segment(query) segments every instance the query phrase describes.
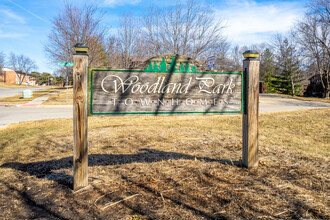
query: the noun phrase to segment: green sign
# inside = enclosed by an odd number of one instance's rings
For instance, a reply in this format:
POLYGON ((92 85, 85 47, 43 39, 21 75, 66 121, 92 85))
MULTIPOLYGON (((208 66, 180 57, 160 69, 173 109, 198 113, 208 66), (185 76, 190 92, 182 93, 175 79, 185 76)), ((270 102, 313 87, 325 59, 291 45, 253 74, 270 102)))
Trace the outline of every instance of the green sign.
POLYGON ((73 63, 61 62, 60 63, 59 61, 58 66, 73 66, 73 63))

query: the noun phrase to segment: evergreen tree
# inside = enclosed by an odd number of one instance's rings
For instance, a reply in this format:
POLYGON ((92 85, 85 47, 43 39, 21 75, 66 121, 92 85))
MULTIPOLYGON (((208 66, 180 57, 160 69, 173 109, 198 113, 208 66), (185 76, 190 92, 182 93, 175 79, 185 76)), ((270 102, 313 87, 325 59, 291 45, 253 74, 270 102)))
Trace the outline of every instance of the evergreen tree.
POLYGON ((286 38, 283 41, 281 37, 277 37, 277 50, 278 52, 276 56, 276 69, 277 73, 275 77, 277 81, 275 87, 278 92, 286 94, 290 94, 293 96, 301 93, 301 87, 300 83, 302 80, 302 72, 300 68, 300 63, 298 55, 293 44, 286 38))
POLYGON ((44 72, 40 75, 39 80, 40 83, 48 85, 53 77, 50 73, 44 72))
POLYGON ((32 71, 30 75, 34 78, 37 83, 39 83, 39 79, 41 74, 39 72, 35 71, 33 71, 33 73, 32 71))
POLYGON ((275 90, 276 85, 274 83, 275 79, 276 81, 275 74, 275 56, 268 47, 262 53, 260 57, 261 58, 260 63, 260 80, 265 82, 266 90, 269 93, 276 93, 276 88, 275 90))

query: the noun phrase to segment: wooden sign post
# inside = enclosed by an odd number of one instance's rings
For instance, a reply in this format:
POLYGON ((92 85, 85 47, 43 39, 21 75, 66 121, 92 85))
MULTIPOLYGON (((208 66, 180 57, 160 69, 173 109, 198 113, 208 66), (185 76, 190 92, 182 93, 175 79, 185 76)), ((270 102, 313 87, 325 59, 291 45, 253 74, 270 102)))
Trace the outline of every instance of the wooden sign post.
POLYGON ((87 96, 88 58, 88 54, 87 56, 88 49, 87 45, 83 44, 76 44, 74 48, 76 52, 73 56, 74 65, 73 70, 73 123, 74 143, 73 152, 74 180, 73 189, 77 190, 88 185, 88 151, 87 134, 88 130, 87 107, 87 96))
POLYGON ((172 56, 170 61, 165 59, 166 55, 159 61, 149 61, 149 65, 143 70, 138 70, 88 69, 88 47, 84 44, 76 44, 74 48, 76 52, 73 57, 74 62, 73 75, 74 80, 73 97, 73 110, 74 154, 73 160, 74 172, 74 180, 73 189, 77 190, 88 185, 88 153, 87 132, 88 114, 95 115, 151 114, 155 115, 162 114, 209 114, 232 113, 243 113, 243 147, 242 151, 243 165, 249 168, 258 167, 258 119, 259 85, 259 69, 258 52, 248 50, 243 54, 245 58, 243 63, 244 73, 208 72, 198 72, 195 66, 191 65, 188 60, 177 62, 178 56, 172 56), (89 74, 90 70, 90 100, 89 113, 87 108, 88 80, 89 74))
POLYGON ((246 58, 243 62, 244 80, 243 84, 244 86, 244 96, 243 101, 244 105, 243 118, 243 126, 242 157, 242 161, 244 166, 248 168, 258 167, 258 153, 257 155, 258 147, 258 124, 259 102, 259 60, 257 60, 259 54, 255 51, 248 50, 242 54, 246 58))

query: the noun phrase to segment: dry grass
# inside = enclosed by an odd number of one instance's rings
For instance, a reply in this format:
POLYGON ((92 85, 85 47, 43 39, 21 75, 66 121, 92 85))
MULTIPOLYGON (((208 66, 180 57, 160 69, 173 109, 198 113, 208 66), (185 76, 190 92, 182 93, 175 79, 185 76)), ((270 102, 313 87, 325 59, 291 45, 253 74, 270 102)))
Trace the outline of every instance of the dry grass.
POLYGON ((0 82, 0 88, 24 88, 27 86, 25 85, 20 85, 8 83, 0 82))
POLYGON ((281 94, 282 97, 290 98, 299 100, 304 101, 310 101, 317 102, 330 103, 330 99, 323 98, 311 97, 295 96, 293 96, 281 94))
POLYGON ((67 94, 67 90, 63 88, 63 90, 59 93, 50 97, 47 101, 42 104, 47 105, 72 105, 73 97, 73 89, 71 88, 68 89, 68 101, 66 100, 67 94))
POLYGON ((113 219, 237 219, 262 218, 267 219, 278 218, 282 219, 299 218, 329 219, 329 143, 330 109, 261 114, 260 119, 260 155, 261 159, 259 168, 248 170, 239 166, 241 151, 241 116, 212 116, 134 117, 97 117, 89 118, 89 179, 91 186, 76 193, 72 193, 72 119, 47 120, 17 124, 0 130, 0 217, 7 218, 113 219))
POLYGON ((33 87, 33 88, 37 87, 50 88, 55 86, 35 86, 27 85, 29 86, 23 85, 14 84, 8 83, 0 82, 0 88, 29 88, 33 87))
POLYGON ((52 92, 58 91, 60 89, 58 88, 46 88, 48 89, 33 91, 33 97, 31 98, 24 98, 23 99, 22 94, 11 96, 0 98, 0 102, 6 104, 24 104, 28 102, 33 100, 34 99, 48 94, 52 92))

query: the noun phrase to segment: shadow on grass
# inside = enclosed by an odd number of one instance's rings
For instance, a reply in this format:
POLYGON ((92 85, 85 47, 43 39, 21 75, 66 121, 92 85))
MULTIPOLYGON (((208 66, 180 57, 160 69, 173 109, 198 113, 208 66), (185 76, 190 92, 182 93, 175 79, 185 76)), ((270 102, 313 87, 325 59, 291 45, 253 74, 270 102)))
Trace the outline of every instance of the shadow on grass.
MULTIPOLYGON (((150 163, 159 161, 172 159, 175 160, 182 159, 191 160, 195 160, 195 156, 191 156, 191 155, 172 152, 168 152, 151 149, 141 149, 141 152, 136 154, 94 154, 88 155, 88 166, 103 166, 123 164, 138 163, 150 163)), ((1 165, 1 168, 10 168, 21 171, 26 172, 33 176, 46 179, 52 180, 57 182, 72 189, 73 187, 73 178, 72 176, 62 172, 54 172, 54 170, 58 170, 73 167, 73 157, 66 157, 60 159, 54 160, 26 163, 12 162, 6 163, 1 165)), ((236 166, 240 167, 241 165, 240 161, 233 161, 225 159, 214 159, 207 157, 196 157, 197 160, 208 162, 216 162, 227 165, 236 166)))
MULTIPOLYGON (((61 170, 73 167, 73 157, 66 157, 60 159, 54 160, 26 163, 13 162, 2 164, 0 168, 9 168, 25 172, 32 176, 43 179, 47 179, 55 181, 66 188, 72 189, 73 183, 73 177, 61 170)), ((150 163, 165 160, 177 160, 181 159, 190 160, 195 160, 195 156, 173 152, 168 152, 151 149, 141 149, 139 153, 135 154, 92 154, 88 156, 89 164, 90 167, 95 166, 103 166, 136 163, 150 163)), ((34 216, 39 216, 41 215, 47 218, 62 219, 67 219, 67 214, 63 215, 59 212, 54 211, 48 206, 34 200, 24 191, 16 191, 20 194, 21 198, 25 201, 33 215, 34 216)), ((197 215, 209 219, 215 219, 215 217, 211 214, 185 203, 177 198, 172 198, 165 195, 163 197, 170 200, 175 204, 195 213, 197 215)), ((207 157, 196 157, 197 160, 208 162, 214 162, 234 166, 240 166, 239 161, 232 161, 224 159, 214 159, 207 157)), ((139 204, 126 204, 128 208, 139 215, 146 216, 150 214, 146 207, 140 207, 139 204)), ((147 186, 138 185, 143 189, 158 196, 157 192, 147 186)), ((6 185, 11 191, 15 191, 15 188, 10 188, 9 184, 3 182, 2 184, 6 185)), ((93 218, 98 218, 98 215, 104 215, 101 213, 93 213, 93 218)), ((217 215, 218 219, 224 219, 225 216, 217 215)), ((75 212, 75 208, 71 210, 75 212)))
MULTIPOLYGON (((27 204, 29 204, 28 206, 24 206, 29 208, 30 214, 31 216, 28 218, 33 219, 41 218, 50 219, 64 219, 62 220, 69 219, 51 210, 51 208, 47 207, 47 205, 40 203, 36 202, 27 192, 23 190, 19 190, 7 183, 2 181, 0 181, 0 183, 6 187, 7 189, 7 194, 16 194, 22 200, 27 204)), ((20 216, 21 219, 25 218, 27 217, 20 216)))
MULTIPOLYGON (((61 169, 71 168, 73 164, 72 157, 67 157, 56 160, 52 160, 29 163, 22 163, 14 162, 2 164, 0 168, 10 168, 28 173, 29 175, 44 179, 49 179, 57 182, 67 190, 72 189, 73 180, 71 175, 64 173, 61 169)), ((95 154, 89 155, 89 166, 100 166, 115 165, 135 163, 150 163, 165 160, 177 160, 181 159, 190 160, 195 160, 194 156, 172 152, 168 152, 151 149, 142 149, 139 153, 130 155, 128 154, 95 154)), ((253 185, 247 185, 245 181, 241 182, 247 190, 258 191, 265 191, 265 188, 272 192, 276 192, 277 196, 284 194, 288 203, 286 212, 278 212, 283 216, 294 219, 305 216, 306 210, 314 217, 327 220, 327 216, 319 211, 314 207, 302 200, 295 197, 289 189, 277 186, 277 182, 273 183, 273 179, 268 179, 261 176, 254 179, 253 185)), ((245 197, 241 193, 234 190, 228 190, 226 195, 219 194, 215 194, 214 197, 217 202, 216 206, 225 207, 230 207, 230 204, 237 204, 236 215, 245 218, 251 218, 252 214, 257 214, 272 218, 283 218, 274 212, 257 207, 253 203, 253 199, 246 202, 239 201, 245 197)), ((187 197, 169 194, 161 194, 162 198, 172 202, 175 206, 182 207, 186 210, 190 211, 201 218, 210 219, 226 219, 227 215, 222 213, 206 211, 202 208, 208 200, 196 196, 192 193, 187 195, 187 197), (196 201, 193 203, 187 202, 188 196, 190 201, 196 201)), ((15 189, 13 186, 1 180, 0 184, 7 186, 8 192, 17 192, 22 199, 26 202, 34 216, 40 216, 40 212, 46 218, 63 219, 67 219, 67 214, 55 211, 54 207, 48 205, 44 205, 41 201, 34 199, 29 193, 24 190, 15 189)), ((149 216, 153 213, 145 206, 139 203, 122 203, 136 214, 144 216, 149 216)), ((215 184, 214 182, 221 182, 220 186, 230 186, 234 183, 208 173, 202 173, 208 178, 204 181, 206 185, 211 186, 215 184)), ((215 159, 207 157, 196 157, 199 161, 212 162, 233 166, 240 166, 240 162, 223 159, 215 159)), ((158 197, 160 193, 155 189, 145 184, 130 179, 131 183, 138 187, 142 190, 158 197)), ((96 218, 100 218, 104 213, 90 211, 89 214, 96 218)), ((78 215, 77 208, 73 204, 73 209, 74 215, 78 215)), ((122 180, 127 180, 126 175, 122 175, 122 180)), ((286 171, 283 171, 283 177, 287 177, 286 171)), ((209 208, 217 210, 214 205, 209 208)), ((90 207, 84 207, 87 211, 90 207)), ((249 181, 252 179, 245 179, 249 181)))

